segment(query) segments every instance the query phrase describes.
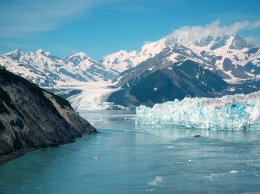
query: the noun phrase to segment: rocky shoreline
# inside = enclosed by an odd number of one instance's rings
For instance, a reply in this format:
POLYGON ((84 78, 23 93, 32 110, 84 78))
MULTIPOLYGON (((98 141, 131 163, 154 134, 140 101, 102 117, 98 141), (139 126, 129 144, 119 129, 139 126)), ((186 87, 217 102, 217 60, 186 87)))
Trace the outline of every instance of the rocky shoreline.
POLYGON ((3 69, 0 69, 0 164, 18 157, 24 154, 25 152, 41 148, 56 146, 68 143, 75 142, 75 138, 81 137, 85 134, 97 133, 97 130, 87 121, 78 115, 73 109, 67 100, 46 91, 40 88, 36 85, 26 80, 3 69))
POLYGON ((21 149, 13 152, 12 153, 0 156, 0 165, 4 163, 19 157, 25 154, 26 152, 36 150, 36 148, 23 148, 25 149, 21 149))

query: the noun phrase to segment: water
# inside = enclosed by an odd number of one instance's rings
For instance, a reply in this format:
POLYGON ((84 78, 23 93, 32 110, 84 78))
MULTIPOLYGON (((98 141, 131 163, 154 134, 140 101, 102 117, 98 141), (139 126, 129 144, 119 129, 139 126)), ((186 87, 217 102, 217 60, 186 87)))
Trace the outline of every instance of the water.
POLYGON ((79 113, 84 117, 88 119, 101 133, 80 138, 75 143, 49 148, 36 150, 0 166, 0 193, 49 193, 76 193, 177 193, 260 193, 260 131, 221 131, 195 130, 166 127, 134 126, 134 111, 93 111, 79 113), (194 135, 202 135, 195 139, 194 135))

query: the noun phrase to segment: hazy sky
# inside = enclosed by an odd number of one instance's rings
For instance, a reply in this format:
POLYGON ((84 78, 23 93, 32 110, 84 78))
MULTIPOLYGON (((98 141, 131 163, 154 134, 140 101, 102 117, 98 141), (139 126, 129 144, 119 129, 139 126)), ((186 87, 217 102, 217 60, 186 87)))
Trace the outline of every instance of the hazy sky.
POLYGON ((246 37, 258 46, 260 45, 260 0, 148 0, 39 0, 0 0, 0 54, 2 54, 16 49, 20 49, 24 51, 34 51, 42 49, 63 58, 73 51, 78 52, 82 51, 94 59, 99 60, 103 56, 121 50, 137 50, 146 42, 158 40, 166 35, 173 34, 180 37, 192 40, 210 34, 217 35, 227 33, 236 33, 246 37))

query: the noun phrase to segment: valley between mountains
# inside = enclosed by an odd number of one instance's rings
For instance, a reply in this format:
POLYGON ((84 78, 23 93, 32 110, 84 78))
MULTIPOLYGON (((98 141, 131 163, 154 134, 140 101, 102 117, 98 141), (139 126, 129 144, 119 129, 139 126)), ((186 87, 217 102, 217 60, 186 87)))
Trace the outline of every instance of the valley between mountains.
POLYGON ((260 90, 260 48, 241 36, 237 35, 228 35, 216 37, 209 36, 194 42, 186 42, 171 35, 156 41, 144 45, 137 51, 122 51, 104 56, 101 60, 97 61, 92 59, 84 53, 72 53, 64 59, 54 56, 50 52, 45 52, 41 49, 35 52, 25 52, 18 49, 0 56, 0 65, 10 71, 25 78, 41 87, 65 98, 71 103, 73 108, 77 110, 110 109, 123 109, 134 108, 142 104, 149 106, 166 101, 177 99, 181 100, 186 97, 218 97, 229 94, 243 93, 245 94, 260 90))

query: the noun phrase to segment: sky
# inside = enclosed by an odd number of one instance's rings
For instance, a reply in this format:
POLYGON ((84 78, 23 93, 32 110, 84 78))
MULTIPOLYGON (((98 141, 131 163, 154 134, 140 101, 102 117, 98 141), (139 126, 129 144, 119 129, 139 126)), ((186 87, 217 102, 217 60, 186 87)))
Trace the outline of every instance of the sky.
POLYGON ((156 41, 168 35, 174 35, 189 40, 195 40, 207 35, 217 36, 227 33, 241 35, 260 47, 260 0, 146 0, 40 0, 0 0, 0 55, 18 49, 25 51, 35 51, 41 49, 54 55, 64 58, 72 52, 83 52, 92 58, 98 61, 104 56, 122 50, 139 50, 141 46, 148 42, 156 41))

